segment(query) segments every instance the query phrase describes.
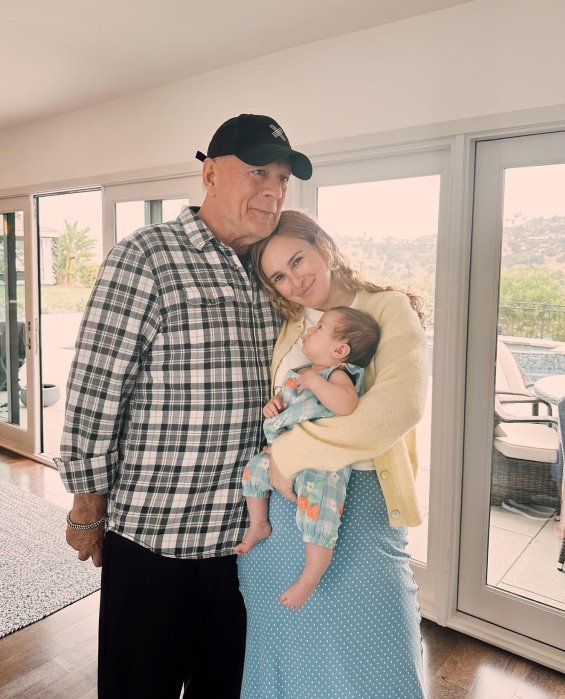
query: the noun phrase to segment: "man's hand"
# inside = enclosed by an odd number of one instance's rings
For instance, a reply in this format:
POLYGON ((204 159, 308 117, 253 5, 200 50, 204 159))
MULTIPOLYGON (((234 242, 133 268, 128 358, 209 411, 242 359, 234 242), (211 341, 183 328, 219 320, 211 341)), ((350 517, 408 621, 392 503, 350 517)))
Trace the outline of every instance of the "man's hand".
POLYGON ((66 540, 69 545, 78 552, 78 560, 85 561, 92 557, 92 562, 95 567, 101 567, 102 563, 102 556, 103 542, 105 530, 104 525, 101 525, 95 529, 89 530, 80 530, 72 529, 67 527, 66 536, 66 540))
MULTIPOLYGON (((102 552, 105 530, 104 523, 94 529, 86 530, 74 529, 67 526, 66 535, 66 540, 69 545, 78 552, 78 560, 85 561, 91 558, 95 567, 100 567, 102 563, 102 552)), ((107 496, 103 495, 86 493, 82 494, 75 494, 73 505, 70 515, 71 521, 76 524, 89 524, 97 521, 103 517, 106 511, 107 496)))
MULTIPOLYGON (((270 485, 281 495, 290 501, 296 504, 297 502, 297 497, 293 488, 293 481, 284 477, 278 468, 271 454, 270 453, 269 474, 270 485)), ((267 451, 266 447, 263 451, 267 451)))

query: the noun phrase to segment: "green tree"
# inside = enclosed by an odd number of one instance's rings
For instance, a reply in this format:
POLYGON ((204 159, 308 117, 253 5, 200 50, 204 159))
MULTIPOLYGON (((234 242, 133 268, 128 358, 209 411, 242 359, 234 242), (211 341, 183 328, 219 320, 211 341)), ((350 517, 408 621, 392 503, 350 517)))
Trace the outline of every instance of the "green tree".
POLYGON ((501 334, 512 335, 535 338, 550 338, 561 342, 565 340, 565 315, 562 311, 565 304, 565 287, 563 274, 542 265, 516 265, 509 268, 503 268, 501 272, 499 315, 499 326, 501 334))
POLYGON ((93 250, 95 243, 92 239, 88 237, 89 228, 79 228, 78 221, 71 223, 65 220, 65 228, 61 236, 54 239, 53 260, 53 271, 57 285, 68 286, 75 286, 84 279, 86 269, 90 269, 92 265, 91 261, 94 255, 93 250))
POLYGON ((502 268, 501 272, 500 291, 500 301, 507 301, 537 303, 544 303, 554 305, 565 305, 565 285, 563 276, 560 272, 554 271, 543 265, 522 265, 502 268))

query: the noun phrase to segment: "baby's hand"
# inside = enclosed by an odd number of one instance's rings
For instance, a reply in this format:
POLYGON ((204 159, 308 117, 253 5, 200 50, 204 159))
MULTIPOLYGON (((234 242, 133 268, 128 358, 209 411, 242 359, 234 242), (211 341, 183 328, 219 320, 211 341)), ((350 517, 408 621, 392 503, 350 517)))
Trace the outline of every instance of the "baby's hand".
POLYGON ((263 415, 267 418, 272 418, 277 416, 280 412, 284 410, 287 406, 282 400, 282 394, 278 393, 264 406, 263 411, 263 415))
POLYGON ((306 389, 311 389, 313 381, 319 380, 319 373, 313 369, 309 368, 301 372, 298 381, 298 392, 300 393, 306 389))

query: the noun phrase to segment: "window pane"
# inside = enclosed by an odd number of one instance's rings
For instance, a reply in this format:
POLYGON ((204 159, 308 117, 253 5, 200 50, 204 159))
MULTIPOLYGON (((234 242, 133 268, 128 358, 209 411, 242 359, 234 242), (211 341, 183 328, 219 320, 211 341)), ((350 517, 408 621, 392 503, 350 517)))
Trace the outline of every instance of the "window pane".
POLYGON ((163 208, 163 221, 168 221, 173 220, 177 218, 183 206, 189 206, 189 199, 171 199, 169 200, 164 200, 162 204, 163 208))
POLYGON ((26 375, 24 364, 26 359, 25 300, 24 274, 25 268, 23 238, 24 213, 20 211, 1 214, 3 229, 2 243, 0 247, 0 420, 15 425, 25 427, 27 423, 27 412, 25 403, 26 375))
POLYGON ((565 197, 565 164, 516 167, 504 170, 503 235, 501 257, 495 395, 496 423, 492 456, 490 517, 487 584, 560 609, 565 609, 565 591, 563 576, 556 568, 559 527, 555 520, 560 511, 563 464, 559 445, 560 431, 550 423, 526 424, 512 420, 531 417, 537 410, 542 418, 550 412, 557 417, 557 403, 565 394, 565 197), (532 403, 537 397, 548 401, 549 406, 532 403))
MULTIPOLYGON (((318 222, 336 241, 340 249, 364 278, 382 286, 391 285, 406 289, 424 298, 426 307, 430 370, 432 365, 436 254, 439 210, 440 175, 322 187, 318 188, 318 222)), ((425 563, 427 559, 427 541, 429 496, 431 421, 431 379, 426 412, 418 428, 418 453, 419 467, 416 485, 419 504, 424 520, 423 526, 409 529, 409 551, 413 558, 425 563)))
POLYGON ((41 315, 41 368, 43 388, 42 434, 43 438, 43 452, 50 455, 58 454, 64 419, 65 391, 79 325, 102 259, 102 223, 101 192, 95 191, 41 196, 37 198, 38 206, 40 263, 41 315))
POLYGON ((116 215, 116 240, 120 240, 129 235, 139 228, 152 223, 158 223, 173 220, 177 218, 183 205, 188 205, 188 199, 166 199, 162 200, 142 200, 116 203, 115 209, 116 215), (155 211, 157 207, 146 206, 154 202, 161 202, 162 214, 158 220, 151 220, 150 211, 155 211))
POLYGON ((116 225, 116 240, 118 241, 134 232, 137 229, 146 225, 145 220, 145 201, 132 201, 130 202, 120 202, 115 205, 116 225))

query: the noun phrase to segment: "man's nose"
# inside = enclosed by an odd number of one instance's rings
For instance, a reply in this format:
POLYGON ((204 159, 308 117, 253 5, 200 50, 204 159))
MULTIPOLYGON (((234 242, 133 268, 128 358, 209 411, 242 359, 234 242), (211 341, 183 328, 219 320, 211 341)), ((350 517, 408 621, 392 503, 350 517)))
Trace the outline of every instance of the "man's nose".
POLYGON ((280 178, 278 174, 273 173, 268 176, 265 180, 265 186, 264 193, 269 196, 276 200, 282 198, 284 191, 283 185, 280 178))

